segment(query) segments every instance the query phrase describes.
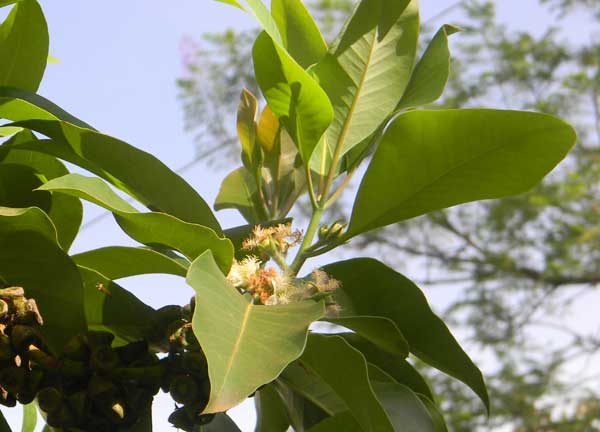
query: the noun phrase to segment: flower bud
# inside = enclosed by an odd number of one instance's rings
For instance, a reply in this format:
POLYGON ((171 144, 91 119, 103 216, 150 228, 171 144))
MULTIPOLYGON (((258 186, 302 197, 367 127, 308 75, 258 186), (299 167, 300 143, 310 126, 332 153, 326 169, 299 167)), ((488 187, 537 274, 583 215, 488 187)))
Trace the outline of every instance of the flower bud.
POLYGON ((92 350, 105 347, 110 347, 115 337, 113 333, 102 331, 89 331, 87 335, 87 340, 89 345, 92 350))
POLYGON ((200 389, 195 379, 190 375, 179 375, 174 377, 170 384, 169 391, 174 401, 185 405, 195 403, 200 396, 200 389))
POLYGON ((38 331, 32 327, 24 325, 16 325, 12 327, 10 335, 12 347, 18 353, 23 353, 27 351, 30 345, 33 345, 39 348, 44 348, 45 344, 43 343, 42 338, 38 331))
POLYGON ((64 400, 62 392, 58 389, 54 387, 46 387, 38 392, 37 396, 37 400, 39 408, 44 412, 48 414, 54 413, 59 411, 63 405, 64 400))
POLYGON ((120 359, 118 355, 112 348, 107 346, 96 349, 92 353, 90 359, 90 366, 91 368, 100 372, 108 372, 119 366, 120 362, 120 359))
POLYGON ((114 350, 118 356, 122 364, 128 365, 132 363, 145 357, 148 352, 148 343, 144 340, 136 341, 123 346, 118 347, 114 350))
POLYGON ((208 368, 207 361, 205 355, 201 352, 187 352, 183 354, 183 368, 191 373, 200 379, 205 379, 208 375, 208 368))
POLYGON ((88 347, 85 339, 82 335, 77 335, 69 340, 65 346, 64 346, 62 354, 66 358, 77 361, 88 361, 90 353, 89 347, 88 347))
POLYGON ((0 386, 5 389, 9 393, 15 395, 22 391, 24 387, 25 383, 26 370, 23 368, 14 366, 10 366, 0 370, 0 386))

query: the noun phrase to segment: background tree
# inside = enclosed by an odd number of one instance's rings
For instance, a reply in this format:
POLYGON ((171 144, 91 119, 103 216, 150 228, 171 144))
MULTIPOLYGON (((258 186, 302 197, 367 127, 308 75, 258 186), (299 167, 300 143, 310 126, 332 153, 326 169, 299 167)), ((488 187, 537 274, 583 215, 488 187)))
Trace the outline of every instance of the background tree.
MULTIPOLYGON (((563 18, 578 9, 597 14, 600 10, 596 1, 543 0, 557 21, 542 34, 509 31, 498 21, 492 1, 460 1, 451 10, 461 9, 456 23, 464 30, 453 43, 453 73, 445 96, 438 107, 470 107, 492 105, 503 108, 539 110, 565 117, 578 126, 579 144, 562 167, 531 193, 508 199, 467 205, 383 229, 353 246, 368 248, 386 261, 398 265, 420 266, 423 286, 455 293, 445 313, 465 338, 478 348, 486 365, 494 409, 491 426, 516 431, 566 431, 599 430, 598 371, 590 367, 600 346, 597 328, 574 326, 573 310, 581 310, 582 298, 593 299, 600 280, 600 225, 599 221, 600 139, 600 45, 592 39, 577 45, 565 41, 563 18)), ((199 156, 214 164, 218 152, 237 153, 237 139, 233 136, 234 115, 241 87, 256 89, 249 52, 255 31, 237 32, 230 30, 222 34, 205 35, 200 42, 188 41, 184 55, 187 73, 179 82, 188 128, 198 134, 199 156)), ((436 392, 442 399, 452 430, 489 430, 484 418, 472 414, 477 411, 477 401, 460 385, 432 372, 436 392)), ((324 0, 308 4, 330 36, 352 5, 348 0, 324 0)))

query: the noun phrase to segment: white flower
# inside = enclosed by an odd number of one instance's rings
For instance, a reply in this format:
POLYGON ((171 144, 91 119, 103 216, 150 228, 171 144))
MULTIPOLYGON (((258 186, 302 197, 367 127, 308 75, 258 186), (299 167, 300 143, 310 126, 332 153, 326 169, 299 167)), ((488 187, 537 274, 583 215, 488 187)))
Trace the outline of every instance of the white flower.
POLYGON ((255 256, 249 256, 240 262, 236 261, 235 260, 227 277, 228 281, 236 287, 247 287, 252 276, 256 275, 256 274, 260 269, 260 262, 255 256))

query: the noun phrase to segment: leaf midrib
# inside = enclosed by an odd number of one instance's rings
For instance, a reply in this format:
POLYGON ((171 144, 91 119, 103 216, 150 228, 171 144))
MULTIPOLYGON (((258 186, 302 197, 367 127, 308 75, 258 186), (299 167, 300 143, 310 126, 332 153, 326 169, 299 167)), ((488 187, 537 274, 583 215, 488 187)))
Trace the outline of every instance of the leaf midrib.
POLYGON ((232 369, 236 358, 240 349, 241 343, 245 333, 248 326, 248 321, 252 310, 254 306, 252 304, 248 304, 245 311, 240 327, 239 333, 234 345, 221 381, 219 391, 217 392, 211 392, 211 393, 220 395, 227 382, 232 369))
POLYGON ((349 131, 359 98, 360 99, 363 89, 371 64, 372 59, 376 44, 377 31, 376 29, 372 31, 372 39, 367 60, 365 64, 365 68, 360 81, 357 87, 356 92, 349 110, 344 120, 344 124, 338 138, 332 159, 331 170, 333 173, 337 162, 343 149, 346 137, 349 131))

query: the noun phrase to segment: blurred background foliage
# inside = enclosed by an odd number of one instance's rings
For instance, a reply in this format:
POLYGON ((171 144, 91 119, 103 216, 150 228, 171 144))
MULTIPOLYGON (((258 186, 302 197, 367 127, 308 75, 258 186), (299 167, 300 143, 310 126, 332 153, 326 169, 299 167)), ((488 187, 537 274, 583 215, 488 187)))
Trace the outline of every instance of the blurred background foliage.
MULTIPOLYGON (((600 16, 599 0, 541 0, 540 4, 554 19, 541 34, 510 30, 497 17, 494 1, 462 0, 424 23, 422 38, 427 41, 448 15, 463 31, 452 38, 452 74, 444 97, 429 109, 446 108, 491 107, 537 110, 561 116, 576 125, 580 141, 565 163, 532 192, 513 198, 464 205, 384 229, 355 241, 350 246, 355 249, 365 249, 416 278, 431 296, 444 298, 444 319, 448 319, 486 374, 493 404, 493 415, 487 421, 473 395, 462 384, 432 371, 427 371, 452 431, 544 431, 577 432, 600 431, 600 323, 598 310, 600 270, 600 39, 594 37, 600 26, 576 30, 589 34, 577 45, 565 38, 565 20, 572 12, 600 16)), ((198 144, 197 160, 203 160, 218 170, 240 155, 234 125, 240 90, 245 87, 258 94, 250 54, 258 30, 238 31, 230 29, 220 33, 185 39, 182 52, 185 71, 178 84, 187 129, 193 133, 198 144)), ((308 2, 328 41, 353 7, 352 0, 320 0, 308 2)))

